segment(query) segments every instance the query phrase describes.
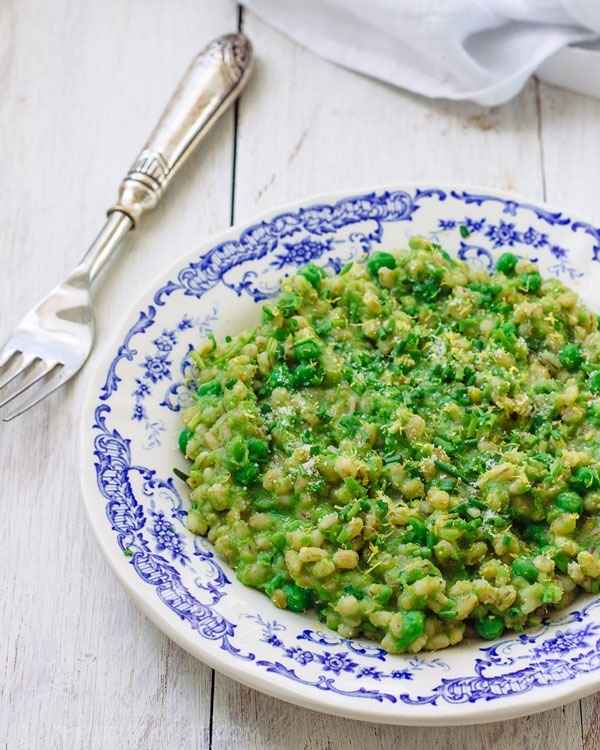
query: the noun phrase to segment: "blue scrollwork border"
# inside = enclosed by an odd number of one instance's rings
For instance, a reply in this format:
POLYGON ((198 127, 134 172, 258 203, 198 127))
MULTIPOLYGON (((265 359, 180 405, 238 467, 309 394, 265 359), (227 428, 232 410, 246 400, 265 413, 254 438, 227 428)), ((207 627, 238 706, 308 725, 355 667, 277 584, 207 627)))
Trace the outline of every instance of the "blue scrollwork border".
MULTIPOLYGON (((181 568, 192 563, 183 548, 182 535, 177 525, 185 514, 172 480, 160 479, 152 469, 132 464, 131 439, 108 425, 112 412, 111 399, 119 392, 125 380, 118 372, 123 362, 132 362, 145 343, 143 336, 160 320, 160 311, 175 293, 198 299, 220 284, 239 295, 246 294, 257 302, 275 292, 274 285, 257 271, 264 266, 279 273, 314 259, 337 270, 351 253, 368 252, 383 241, 385 224, 405 222, 408 227, 422 206, 458 204, 466 215, 450 219, 446 210, 431 233, 459 230, 463 239, 457 243, 459 256, 490 269, 496 249, 517 248, 529 259, 545 253, 556 262, 549 272, 573 278, 582 274, 570 260, 570 250, 551 241, 551 227, 586 233, 594 241, 590 261, 600 262, 600 229, 582 221, 572 221, 567 215, 502 195, 433 188, 365 193, 283 212, 245 228, 238 236, 216 245, 197 260, 193 260, 154 293, 151 304, 141 311, 108 365, 106 377, 94 407, 94 453, 97 484, 116 543, 142 581, 154 588, 160 601, 204 639, 218 644, 222 651, 263 671, 323 692, 376 701, 426 707, 443 701, 449 704, 484 702, 523 695, 537 688, 554 687, 600 669, 600 625, 588 616, 599 605, 596 600, 565 618, 559 631, 547 624, 539 632, 522 635, 479 650, 471 675, 445 676, 423 696, 389 690, 396 680, 412 680, 415 673, 427 667, 430 674, 449 672, 448 664, 439 658, 388 657, 377 648, 304 629, 291 644, 282 637, 285 625, 263 623, 261 642, 273 649, 273 659, 261 658, 234 645, 237 626, 216 610, 229 581, 209 550, 194 543, 194 555, 208 566, 209 574, 196 582, 196 593, 183 583, 181 568), (172 518, 153 506, 157 491, 171 498, 172 518), (481 208, 493 203, 488 215, 467 215, 471 207, 481 208), (229 274, 249 263, 246 274, 229 274), (391 671, 376 665, 394 662, 391 671), (379 690, 377 682, 385 683, 387 689, 379 690), (314 666, 320 667, 322 673, 314 675, 314 666), (311 676, 300 671, 311 667, 311 676), (355 681, 349 689, 347 677, 355 681)), ((153 343, 165 346, 165 331, 153 343)), ((160 406, 175 408, 164 395, 160 406)), ((167 393, 177 393, 177 382, 167 393)))

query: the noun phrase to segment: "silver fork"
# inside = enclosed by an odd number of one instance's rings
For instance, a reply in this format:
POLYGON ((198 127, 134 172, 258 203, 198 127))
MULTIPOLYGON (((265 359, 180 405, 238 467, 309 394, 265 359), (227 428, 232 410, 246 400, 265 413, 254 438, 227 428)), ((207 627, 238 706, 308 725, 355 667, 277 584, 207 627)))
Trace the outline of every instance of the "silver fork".
POLYGON ((2 418, 7 422, 36 404, 74 376, 89 356, 94 340, 94 322, 90 286, 129 230, 134 229, 143 214, 157 205, 172 177, 210 128, 242 91, 252 70, 254 57, 250 41, 240 33, 218 37, 194 58, 152 134, 120 186, 117 203, 109 209, 106 223, 86 254, 72 272, 23 318, 0 352, 0 409, 12 402, 12 410, 2 418))

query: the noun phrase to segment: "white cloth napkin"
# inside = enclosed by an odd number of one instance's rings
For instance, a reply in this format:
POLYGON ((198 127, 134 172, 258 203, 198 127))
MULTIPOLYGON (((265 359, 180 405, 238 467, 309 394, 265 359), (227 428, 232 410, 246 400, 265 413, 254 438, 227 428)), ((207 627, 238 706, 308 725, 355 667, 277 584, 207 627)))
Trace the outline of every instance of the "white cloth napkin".
POLYGON ((486 106, 503 103, 517 94, 534 72, 544 79, 600 98, 600 51, 587 47, 568 46, 600 39, 600 0, 242 0, 245 4, 265 20, 315 53, 338 64, 427 96, 460 100, 469 99, 486 106))

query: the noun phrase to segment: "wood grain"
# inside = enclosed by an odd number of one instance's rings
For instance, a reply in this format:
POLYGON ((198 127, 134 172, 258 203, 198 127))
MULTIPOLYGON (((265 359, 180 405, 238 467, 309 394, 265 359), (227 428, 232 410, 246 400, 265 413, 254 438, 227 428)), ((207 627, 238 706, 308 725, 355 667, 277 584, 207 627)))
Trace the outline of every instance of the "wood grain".
POLYGON ((583 216, 600 225, 600 204, 598 200, 597 178, 597 165, 600 159, 600 139, 597 132, 600 115, 600 101, 575 94, 540 82, 539 88, 540 130, 544 155, 544 176, 546 201, 583 216))
POLYGON ((520 191, 541 198, 543 190, 535 84, 531 83, 521 96, 503 107, 484 109, 475 105, 426 100, 358 75, 315 57, 247 12, 245 27, 261 54, 252 87, 241 103, 237 155, 235 210, 236 220, 243 220, 260 211, 283 202, 326 191, 412 181, 461 182, 520 191))
MULTIPOLYGON (((544 159, 546 194, 548 201, 581 215, 596 226, 600 226, 600 206, 597 187, 597 165, 600 158, 600 140, 597 135, 597 124, 600 120, 600 101, 576 95, 546 84, 539 84, 539 91, 542 142, 544 146, 544 159)), ((595 750, 600 747, 600 695, 596 694, 581 701, 583 745, 584 750, 595 750)))
MULTIPOLYGON (((4 582, 0 602, 0 747, 15 750, 23 748, 143 748, 209 746, 212 671, 173 644, 137 611, 106 568, 88 529, 81 504, 78 477, 79 408, 86 384, 85 374, 35 411, 12 423, 0 425, 3 477, 1 562, 4 582)), ((4 272, 0 275, 0 333, 3 338, 25 310, 80 257, 97 230, 121 180, 192 57, 214 36, 238 29, 236 4, 219 0, 175 0, 167 4, 114 0, 95 5, 59 1, 46 5, 26 0, 11 4, 0 16, 11 25, 11 44, 1 52, 3 167, 0 171, 0 245, 4 272)), ((230 222, 234 119, 231 113, 206 140, 204 148, 176 181, 161 207, 146 220, 100 283, 97 296, 98 341, 88 373, 134 299, 170 260, 230 222)))
MULTIPOLYGON (((169 747, 332 750, 336 748, 442 750, 595 750, 600 746, 597 696, 521 720, 463 727, 429 729, 380 725, 340 719, 286 704, 216 675, 169 640, 137 611, 105 566, 84 519, 78 482, 79 409, 86 385, 86 373, 32 413, 0 427, 3 488, 0 506, 0 634, 0 749, 108 748, 152 750, 169 747)), ((507 188, 597 217, 596 167, 600 148, 597 132, 600 104, 532 81, 515 101, 499 108, 425 100, 333 66, 311 55, 245 11, 242 19, 259 55, 257 70, 235 118, 229 113, 175 184, 161 207, 130 237, 118 261, 103 278, 97 296, 98 346, 87 368, 90 373, 132 301, 170 260, 228 224, 232 213, 239 221, 284 202, 325 191, 404 181, 453 181, 507 188)), ((193 55, 212 37, 237 28, 239 11, 233 0, 104 0, 103 4, 6 0, 0 13, 0 133, 4 144, 0 174, 0 338, 6 336, 25 310, 72 266, 94 235, 124 173, 150 131, 168 96, 193 55)))
POLYGON ((213 750, 237 747, 259 750, 274 748, 281 750, 343 750, 349 746, 371 750, 389 750, 406 747, 412 750, 469 750, 479 748, 489 748, 495 750, 569 750, 581 747, 581 738, 578 702, 550 711, 512 721, 497 722, 473 726, 428 728, 382 725, 333 717, 305 709, 290 707, 279 701, 219 677, 216 684, 213 750), (222 716, 229 717, 225 722, 218 719, 222 716))

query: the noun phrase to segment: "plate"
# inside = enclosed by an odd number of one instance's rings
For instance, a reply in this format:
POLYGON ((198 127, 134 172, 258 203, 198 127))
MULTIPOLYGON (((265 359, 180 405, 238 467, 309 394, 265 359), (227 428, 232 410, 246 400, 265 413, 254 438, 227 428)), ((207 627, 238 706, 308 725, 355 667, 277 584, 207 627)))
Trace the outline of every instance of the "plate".
POLYGON ((403 185, 312 198, 271 212, 247 224, 233 228, 176 263, 151 285, 132 309, 90 383, 82 418, 81 475, 85 508, 99 546, 113 572, 137 605, 162 631, 203 662, 246 685, 295 704, 340 716, 384 723, 424 725, 468 724, 512 718, 559 705, 600 689, 600 598, 585 597, 536 629, 520 634, 512 633, 495 642, 470 641, 444 651, 414 655, 390 655, 366 641, 344 639, 320 625, 313 614, 277 610, 265 595, 241 585, 205 540, 186 531, 187 487, 173 476, 173 467, 187 468, 177 446, 182 406, 189 398, 187 352, 211 331, 218 337, 241 330, 260 318, 261 302, 277 293, 279 280, 310 260, 336 272, 352 259, 374 249, 405 247, 410 236, 424 235, 471 264, 490 270, 496 257, 506 250, 539 262, 543 274, 557 276, 579 292, 587 304, 599 311, 595 290, 600 286, 600 229, 578 217, 504 192, 450 185, 403 185))

